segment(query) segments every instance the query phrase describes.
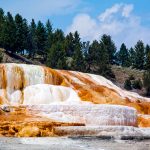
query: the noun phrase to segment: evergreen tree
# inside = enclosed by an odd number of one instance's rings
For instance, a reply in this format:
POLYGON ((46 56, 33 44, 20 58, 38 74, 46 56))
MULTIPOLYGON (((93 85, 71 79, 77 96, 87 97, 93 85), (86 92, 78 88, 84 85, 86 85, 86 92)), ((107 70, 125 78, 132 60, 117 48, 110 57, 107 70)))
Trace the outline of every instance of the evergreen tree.
POLYGON ((72 33, 70 33, 66 36, 65 41, 65 49, 68 57, 72 57, 74 53, 75 50, 74 37, 72 33))
POLYGON ((127 67, 131 65, 138 69, 143 69, 150 70, 150 46, 146 44, 146 49, 142 41, 138 41, 134 49, 132 48, 128 51, 124 43, 121 46, 120 51, 116 53, 116 47, 113 41, 109 35, 104 34, 101 38, 100 42, 94 41, 90 46, 89 42, 84 42, 82 43, 78 32, 70 33, 65 37, 63 30, 58 29, 54 31, 53 30, 51 22, 48 20, 45 27, 40 20, 36 26, 34 19, 28 27, 27 20, 22 18, 22 15, 17 14, 14 19, 9 11, 5 17, 4 10, 0 8, 0 46, 12 52, 22 52, 23 55, 24 50, 28 51, 30 57, 34 58, 34 54, 43 55, 43 64, 48 55, 47 61, 51 64, 49 65, 58 68, 66 68, 66 59, 70 58, 71 62, 70 69, 73 69, 81 71, 87 71, 103 75, 107 77, 113 76, 110 65, 119 62, 123 66, 127 67), (49 59, 52 58, 56 61, 55 63, 49 59), (64 60, 61 56, 60 55, 64 56, 64 60), (58 53, 58 55, 55 54, 58 53))
POLYGON ((134 67, 141 70, 144 69, 144 64, 145 52, 144 45, 142 41, 138 41, 136 45, 135 46, 135 62, 134 67))
POLYGON ((15 50, 18 52, 22 52, 24 49, 24 42, 26 37, 24 36, 23 25, 23 19, 21 15, 17 14, 15 17, 16 31, 16 35, 15 50))
POLYGON ((147 44, 145 48, 145 52, 146 54, 150 52, 150 46, 147 44))
POLYGON ((46 31, 47 35, 51 35, 53 32, 52 24, 51 23, 49 19, 48 20, 46 23, 46 31))
POLYGON ((82 45, 82 50, 83 56, 85 63, 85 72, 90 72, 91 70, 91 58, 89 54, 90 53, 89 49, 90 51, 90 43, 88 40, 87 42, 83 42, 82 45))
POLYGON ((24 49, 29 52, 30 44, 30 38, 29 27, 26 19, 23 19, 23 25, 22 29, 23 33, 23 49, 24 49))
POLYGON ((120 50, 118 54, 118 57, 120 58, 118 58, 121 65, 121 66, 125 67, 129 67, 130 65, 129 54, 128 49, 127 49, 125 44, 123 43, 120 48, 120 50))
POLYGON ((65 38, 64 33, 62 30, 58 29, 54 32, 53 37, 52 43, 54 43, 52 44, 59 42, 64 42, 65 38))
POLYGON ((3 40, 3 28, 5 19, 4 18, 4 13, 3 9, 0 8, 0 47, 3 47, 3 43, 4 45, 3 40))
POLYGON ((145 68, 146 70, 150 70, 150 46, 148 45, 146 45, 146 51, 145 55, 146 53, 145 64, 145 68))
POLYGON ((133 66, 134 66, 135 62, 135 54, 136 54, 133 48, 131 47, 129 51, 129 55, 130 65, 133 66))
POLYGON ((82 53, 82 46, 78 32, 76 31, 74 34, 74 47, 73 62, 73 69, 77 70, 78 71, 85 71, 85 64, 84 59, 82 53))
POLYGON ((15 22, 10 12, 8 12, 6 18, 5 16, 5 20, 3 28, 3 37, 4 47, 7 51, 8 50, 12 52, 15 52, 15 48, 16 36, 16 29, 15 22))
POLYGON ((86 41, 88 42, 83 42, 82 45, 82 51, 84 58, 85 58, 88 53, 90 45, 90 41, 86 41))
POLYGON ((37 50, 37 44, 36 29, 36 25, 34 20, 33 18, 29 27, 29 44, 28 42, 29 46, 29 57, 34 58, 35 54, 37 50))
POLYGON ((111 79, 115 78, 114 74, 112 73, 111 68, 109 64, 109 56, 106 49, 105 45, 101 41, 99 44, 99 42, 95 40, 90 46, 88 52, 88 53, 85 58, 86 61, 87 71, 93 73, 102 75, 106 77, 107 78, 111 79))
POLYGON ((112 71, 111 68, 109 60, 110 60, 109 57, 108 51, 107 50, 105 45, 101 40, 100 45, 100 51, 99 51, 97 59, 98 63, 98 74, 99 74, 106 77, 107 78, 111 80, 114 80, 115 78, 115 76, 112 71))
POLYGON ((119 65, 121 65, 119 56, 119 52, 118 50, 115 54, 115 59, 114 64, 119 65))
POLYGON ((58 42, 54 44, 53 44, 49 50, 48 55, 47 64, 49 67, 61 69, 66 69, 66 54, 64 50, 63 44, 59 42, 58 42))
POLYGON ((85 58, 86 62, 86 69, 87 67, 86 71, 93 73, 96 71, 97 71, 98 61, 100 60, 99 57, 100 45, 98 41, 96 40, 94 41, 93 41, 89 48, 88 52, 85 58))
POLYGON ((50 49, 52 45, 53 36, 53 32, 52 25, 49 19, 46 23, 46 38, 47 36, 46 43, 46 51, 47 53, 49 48, 50 49))
POLYGON ((101 43, 102 41, 105 46, 107 51, 107 52, 109 56, 109 62, 110 64, 114 64, 115 60, 116 47, 114 43, 111 38, 111 36, 104 34, 101 38, 101 43))
POLYGON ((37 27, 36 30, 37 46, 37 52, 40 54, 44 54, 45 52, 46 38, 47 40, 46 34, 46 30, 44 26, 41 21, 38 21, 37 27))

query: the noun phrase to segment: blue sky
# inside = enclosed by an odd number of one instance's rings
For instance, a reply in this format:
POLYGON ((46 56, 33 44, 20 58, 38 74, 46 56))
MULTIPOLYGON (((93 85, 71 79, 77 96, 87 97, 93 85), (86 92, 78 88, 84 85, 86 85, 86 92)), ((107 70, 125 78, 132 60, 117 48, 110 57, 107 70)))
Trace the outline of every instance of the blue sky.
POLYGON ((38 0, 0 0, 0 7, 3 8, 5 12, 10 11, 14 15, 19 12, 23 17, 27 18, 29 23, 33 17, 36 21, 40 20, 45 23, 47 19, 50 19, 52 23, 54 28, 61 28, 66 34, 71 31, 72 32, 78 30, 83 40, 89 40, 91 41, 95 39, 99 39, 101 35, 105 33, 110 34, 118 47, 120 46, 123 41, 128 47, 133 46, 138 40, 142 40, 146 43, 150 43, 150 4, 149 0, 42 0, 44 1, 38 0))

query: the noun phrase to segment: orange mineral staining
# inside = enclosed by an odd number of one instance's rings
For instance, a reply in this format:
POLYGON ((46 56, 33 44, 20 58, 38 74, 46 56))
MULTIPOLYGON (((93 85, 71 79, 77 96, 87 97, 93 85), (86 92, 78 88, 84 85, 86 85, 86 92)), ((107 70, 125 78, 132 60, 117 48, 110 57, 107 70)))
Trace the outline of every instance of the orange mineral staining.
POLYGON ((87 102, 95 104, 108 104, 129 106, 135 108, 139 114, 147 115, 147 117, 142 116, 138 117, 138 125, 141 127, 150 127, 150 121, 149 117, 150 113, 150 99, 138 95, 138 94, 126 91, 118 87, 110 81, 101 76, 72 71, 61 70, 57 70, 41 66, 30 65, 20 64, 0 64, 0 105, 7 105, 11 106, 14 105, 17 107, 12 109, 14 111, 6 112, 0 109, 0 135, 5 136, 47 136, 54 135, 53 130, 53 126, 60 126, 65 124, 67 126, 72 124, 66 123, 61 123, 57 121, 50 120, 49 118, 38 116, 35 112, 31 114, 27 113, 25 108, 20 110, 20 105, 29 104, 27 105, 32 105, 34 99, 34 104, 39 105, 38 102, 41 104, 45 104, 49 105, 55 102, 65 103, 68 102, 63 99, 62 96, 65 97, 64 94, 65 94, 71 105, 71 99, 73 99, 73 103, 81 104, 83 105, 87 102), (45 84, 52 85, 46 88, 45 84), (43 93, 48 96, 42 96, 43 93), (57 88, 59 88, 59 93, 57 88), (35 99, 40 99, 40 101, 35 99), (68 88, 61 87, 63 86, 68 88), (34 91, 33 93, 32 88, 34 91), (29 131, 32 130, 32 132, 29 131))
POLYGON ((35 111, 29 112, 27 111, 25 107, 13 107, 9 106, 11 107, 7 107, 7 110, 11 111, 9 112, 4 112, 1 107, 0 112, 0 136, 4 136, 25 137, 29 137, 52 136, 56 136, 54 132, 53 134, 53 128, 59 126, 82 126, 85 124, 77 123, 66 123, 60 122, 44 117, 38 115, 35 111))

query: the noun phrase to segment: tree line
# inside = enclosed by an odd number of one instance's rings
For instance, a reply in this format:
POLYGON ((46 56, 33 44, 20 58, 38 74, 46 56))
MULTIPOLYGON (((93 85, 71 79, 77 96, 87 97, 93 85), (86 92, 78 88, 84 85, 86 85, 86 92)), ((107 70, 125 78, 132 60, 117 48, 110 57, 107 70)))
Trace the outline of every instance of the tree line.
MULTIPOLYGON (((93 73, 102 75, 110 79, 114 79, 115 77, 111 69, 112 64, 119 65, 123 67, 130 67, 135 68, 141 70, 146 70, 145 75, 146 80, 150 80, 148 77, 150 76, 150 46, 145 44, 139 40, 134 47, 128 49, 124 43, 121 46, 118 50, 115 44, 110 35, 105 34, 101 36, 99 40, 95 40, 91 42, 88 41, 84 42, 82 41, 78 32, 70 33, 66 35, 64 33, 61 29, 54 29, 49 19, 44 25, 40 20, 36 23, 33 18, 30 24, 29 22, 19 14, 16 14, 14 17, 9 11, 5 14, 2 8, 0 8, 0 47, 12 53, 20 54, 31 59, 36 59, 50 67, 60 69, 67 69, 93 73)), ((150 87, 146 88, 150 91, 150 87)))
POLYGON ((19 14, 12 16, 11 12, 4 13, 3 9, 0 9, 0 47, 12 53, 20 54, 31 59, 37 59, 52 68, 76 70, 86 72, 90 72, 104 75, 105 76, 113 76, 110 65, 114 63, 115 53, 116 53, 116 49, 115 45, 110 36, 104 34, 99 41, 93 41, 90 45, 90 41, 84 42, 82 41, 78 32, 70 33, 66 35, 64 33, 61 29, 54 29, 49 19, 44 25, 41 21, 35 22, 33 18, 30 24, 29 22, 19 14))

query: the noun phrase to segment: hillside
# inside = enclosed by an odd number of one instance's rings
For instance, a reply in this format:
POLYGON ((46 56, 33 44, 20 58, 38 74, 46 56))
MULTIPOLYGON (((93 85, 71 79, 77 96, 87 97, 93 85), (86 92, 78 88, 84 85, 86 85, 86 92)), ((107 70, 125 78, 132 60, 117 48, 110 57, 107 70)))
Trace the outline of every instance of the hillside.
POLYGON ((34 60, 34 61, 25 57, 18 54, 13 54, 9 52, 6 52, 6 50, 1 48, 0 47, 0 52, 2 52, 3 60, 2 58, 2 63, 17 63, 30 64, 39 65, 43 65, 39 62, 34 60))
MULTIPOLYGON (((142 71, 135 69, 128 67, 130 68, 124 67, 113 65, 112 68, 113 73, 115 74, 116 80, 115 84, 120 87, 123 88, 124 88, 124 84, 125 80, 131 76, 132 75, 135 79, 136 80, 141 79, 142 81, 144 71, 142 69, 142 71)), ((136 89, 130 90, 133 92, 135 92, 141 95, 144 95, 145 92, 144 87, 142 90, 138 90, 136 89)))
MULTIPOLYGON (((123 88, 124 88, 124 83, 127 78, 132 75, 136 78, 134 79, 142 79, 143 73, 145 71, 142 71, 135 69, 124 67, 124 68, 120 66, 112 65, 112 70, 115 75, 116 79, 114 83, 115 84, 120 87, 123 88)), ((3 58, 2 63, 17 63, 28 64, 39 65, 43 66, 45 65, 40 62, 35 60, 33 60, 29 59, 24 56, 17 54, 13 54, 5 51, 4 49, 0 48, 1 53, 2 51, 3 58)), ((144 95, 144 89, 140 90, 138 90, 134 89, 130 91, 135 92, 141 95, 144 95)))

